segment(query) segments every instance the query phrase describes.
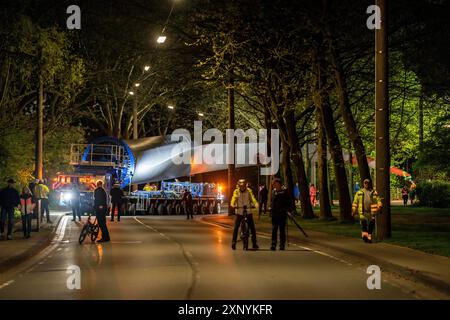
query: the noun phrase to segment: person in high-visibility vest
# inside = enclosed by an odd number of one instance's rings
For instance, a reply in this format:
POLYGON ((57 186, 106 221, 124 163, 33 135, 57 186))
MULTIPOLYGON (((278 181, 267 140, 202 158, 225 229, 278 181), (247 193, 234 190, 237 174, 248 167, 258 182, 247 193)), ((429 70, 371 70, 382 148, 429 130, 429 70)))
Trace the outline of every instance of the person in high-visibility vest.
POLYGON ((239 227, 244 217, 244 207, 246 207, 247 213, 247 220, 249 228, 251 233, 251 237, 253 245, 253 249, 259 249, 259 246, 257 244, 256 230, 251 209, 253 205, 253 207, 258 208, 258 203, 251 189, 247 187, 247 181, 244 179, 240 179, 238 182, 238 188, 234 190, 231 201, 230 202, 230 206, 234 209, 236 213, 236 217, 234 227, 232 239, 232 249, 235 250, 236 249, 236 245, 239 227))
POLYGON ((353 203, 352 209, 353 216, 357 216, 359 218, 362 230, 361 235, 364 242, 368 243, 372 243, 372 234, 375 227, 375 216, 379 211, 382 205, 381 200, 377 193, 371 186, 371 180, 365 179, 363 184, 363 188, 358 191, 355 195, 353 203))

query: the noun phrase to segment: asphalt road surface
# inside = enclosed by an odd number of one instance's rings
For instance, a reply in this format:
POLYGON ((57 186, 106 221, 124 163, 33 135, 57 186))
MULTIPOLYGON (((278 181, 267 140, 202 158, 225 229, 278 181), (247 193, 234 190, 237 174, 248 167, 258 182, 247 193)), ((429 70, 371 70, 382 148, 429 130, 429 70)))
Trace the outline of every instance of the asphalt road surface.
POLYGON ((243 251, 241 242, 235 252, 231 250, 231 230, 196 220, 187 220, 179 216, 124 217, 121 222, 108 223, 112 241, 105 244, 93 244, 88 238, 81 246, 78 241, 81 224, 73 222, 67 216, 62 218, 55 240, 45 251, 15 269, 13 273, 3 276, 0 285, 0 299, 414 299, 413 295, 396 283, 383 279, 380 290, 368 290, 367 285, 368 274, 365 269, 316 251, 306 249, 299 245, 292 245, 285 251, 269 251, 270 241, 267 237, 258 237, 260 251, 243 251), (79 266, 81 289, 73 288, 77 281, 69 266, 79 266))

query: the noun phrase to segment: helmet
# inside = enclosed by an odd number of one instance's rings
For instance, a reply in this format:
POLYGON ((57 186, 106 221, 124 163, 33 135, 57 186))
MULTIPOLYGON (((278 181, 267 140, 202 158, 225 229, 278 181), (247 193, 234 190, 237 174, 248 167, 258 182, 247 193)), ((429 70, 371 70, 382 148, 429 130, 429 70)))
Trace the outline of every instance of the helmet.
POLYGON ((239 188, 243 186, 247 187, 247 181, 245 179, 242 179, 238 180, 238 186, 239 188))

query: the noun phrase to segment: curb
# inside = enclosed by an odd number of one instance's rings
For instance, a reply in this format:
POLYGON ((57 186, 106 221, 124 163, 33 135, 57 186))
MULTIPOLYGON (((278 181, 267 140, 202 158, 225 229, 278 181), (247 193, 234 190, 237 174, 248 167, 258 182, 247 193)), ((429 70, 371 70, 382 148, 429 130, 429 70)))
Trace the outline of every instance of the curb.
POLYGON ((0 264, 0 273, 5 273, 15 266, 22 263, 32 257, 36 255, 46 248, 52 242, 55 235, 55 231, 56 231, 59 225, 64 214, 57 217, 58 221, 54 225, 52 230, 47 237, 45 237, 37 242, 34 246, 24 252, 5 261, 0 264))
MULTIPOLYGON (((326 248, 334 250, 344 254, 352 256, 366 261, 370 261, 371 264, 376 263, 374 264, 382 265, 385 270, 392 274, 401 276, 411 281, 418 282, 442 293, 450 296, 450 284, 441 281, 431 277, 417 270, 412 269, 399 265, 390 262, 376 257, 361 253, 357 251, 342 248, 308 241, 307 244, 321 248, 326 248)), ((213 224, 217 226, 232 229, 234 226, 227 223, 214 221, 215 218, 203 217, 199 220, 206 223, 213 224)), ((257 232, 257 234, 265 236, 271 236, 271 234, 266 232, 257 232)), ((295 239, 295 241, 302 241, 297 237, 290 236, 291 239, 295 239)), ((313 232, 319 232, 318 230, 313 232)))

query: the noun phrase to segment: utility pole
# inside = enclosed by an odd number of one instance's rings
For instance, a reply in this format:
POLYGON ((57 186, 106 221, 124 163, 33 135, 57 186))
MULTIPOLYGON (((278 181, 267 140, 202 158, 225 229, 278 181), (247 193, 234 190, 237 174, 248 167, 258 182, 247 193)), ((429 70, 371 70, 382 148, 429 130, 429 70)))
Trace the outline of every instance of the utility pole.
POLYGON ((44 121, 43 90, 43 81, 41 77, 39 79, 38 89, 37 110, 37 136, 35 168, 35 177, 40 180, 43 179, 43 133, 44 121))
MULTIPOLYGON (((133 99, 133 139, 138 139, 138 120, 137 103, 137 99, 138 89, 136 86, 133 99)), ((137 184, 133 184, 131 187, 131 191, 133 191, 133 192, 138 190, 138 186, 137 184)))
MULTIPOLYGON (((234 135, 233 137, 233 141, 230 141, 230 145, 231 145, 234 151, 229 151, 233 153, 233 162, 228 164, 228 204, 229 202, 228 209, 228 215, 232 215, 233 211, 231 208, 231 201, 232 197, 235 187, 235 166, 234 161, 235 157, 234 152, 235 147, 234 140, 234 135)), ((234 84, 233 73, 231 70, 229 76, 228 93, 228 125, 229 129, 235 129, 235 121, 234 98, 234 84)))
POLYGON ((380 9, 380 16, 381 22, 380 29, 375 29, 375 125, 376 166, 376 188, 382 200, 382 207, 380 215, 377 218, 377 235, 380 240, 391 237, 391 221, 390 198, 390 157, 389 134, 389 108, 388 69, 388 15, 387 4, 388 0, 376 0, 376 4, 380 9))

